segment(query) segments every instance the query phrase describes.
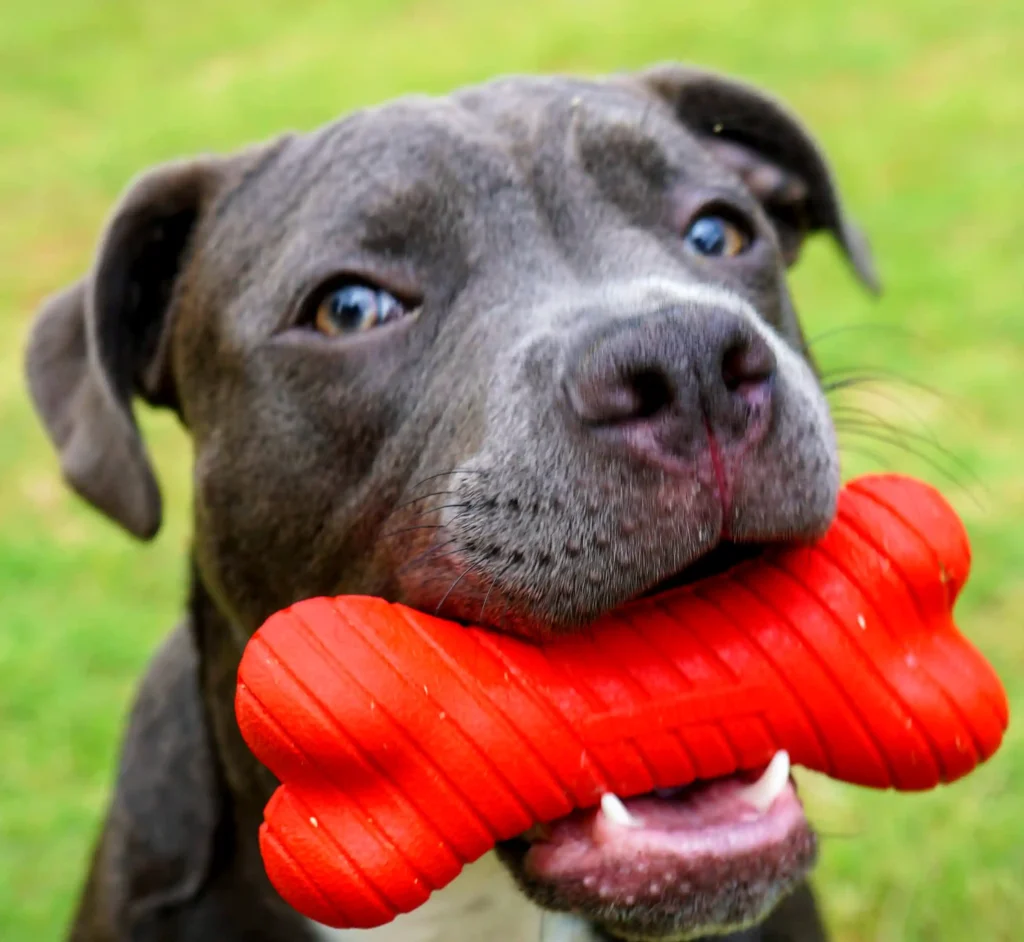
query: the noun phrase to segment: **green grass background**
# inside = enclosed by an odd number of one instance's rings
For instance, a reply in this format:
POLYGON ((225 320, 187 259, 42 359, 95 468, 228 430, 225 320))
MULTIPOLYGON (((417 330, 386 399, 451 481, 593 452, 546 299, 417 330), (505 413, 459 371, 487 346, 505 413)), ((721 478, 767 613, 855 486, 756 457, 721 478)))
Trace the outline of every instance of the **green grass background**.
MULTIPOLYGON (((812 246, 794 278, 798 301, 812 334, 851 324, 872 327, 823 336, 816 349, 824 367, 886 370, 942 389, 938 396, 893 379, 852 399, 942 446, 906 440, 954 472, 955 484, 924 458, 879 446, 877 461, 847 451, 847 473, 882 465, 920 474, 945 487, 966 520, 975 545, 975 574, 958 611, 962 624, 1002 672, 1017 710, 1024 708, 1024 540, 1024 480, 1022 264, 1024 230, 1024 4, 1017 0, 765 0, 522 0, 502 4, 465 0, 361 0, 354 2, 203 0, 0 0, 0 940, 30 942, 60 937, 108 793, 122 715, 141 667, 181 608, 189 497, 189 445, 168 416, 144 416, 168 500, 167 524, 155 543, 141 548, 66 494, 24 394, 20 360, 26 327, 38 300, 85 269, 104 214, 129 176, 157 161, 192 152, 230 148, 288 127, 310 128, 352 107, 412 90, 436 92, 507 71, 611 71, 665 58, 688 59, 754 79, 788 99, 820 135, 836 164, 849 204, 873 237, 887 289, 879 303, 858 292, 827 244, 812 246)), ((825 835, 817 878, 838 940, 1018 940, 1024 936, 1024 740, 1017 725, 997 758, 963 783, 922 796, 879 795, 805 776, 808 806, 825 835)))

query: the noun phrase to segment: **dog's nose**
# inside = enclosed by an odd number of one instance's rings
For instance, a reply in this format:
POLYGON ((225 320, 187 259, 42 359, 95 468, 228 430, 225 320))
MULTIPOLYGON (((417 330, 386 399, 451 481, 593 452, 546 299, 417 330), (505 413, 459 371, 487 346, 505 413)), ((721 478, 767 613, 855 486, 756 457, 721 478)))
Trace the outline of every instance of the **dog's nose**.
POLYGON ((680 457, 691 457, 695 449, 706 444, 709 432, 722 442, 739 440, 755 434, 770 410, 777 361, 769 345, 755 326, 738 314, 716 308, 708 310, 676 309, 594 328, 575 340, 566 360, 563 387, 575 418, 586 427, 600 430, 605 434, 621 432, 626 440, 680 457))

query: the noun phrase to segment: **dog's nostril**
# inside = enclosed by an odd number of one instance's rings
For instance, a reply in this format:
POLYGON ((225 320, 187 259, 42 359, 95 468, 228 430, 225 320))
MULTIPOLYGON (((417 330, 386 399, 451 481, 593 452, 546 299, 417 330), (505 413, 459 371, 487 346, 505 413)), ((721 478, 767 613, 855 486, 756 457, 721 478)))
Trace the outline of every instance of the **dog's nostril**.
POLYGON ((597 370, 570 383, 568 387, 569 398, 578 416, 587 424, 610 425, 648 419, 663 411, 673 403, 675 395, 668 372, 656 366, 633 366, 626 364, 619 367, 597 370))
POLYGON ((670 406, 673 400, 672 388, 664 373, 656 369, 641 369, 630 374, 626 380, 634 392, 635 409, 631 418, 642 419, 652 417, 670 406))
POLYGON ((737 340, 725 350, 721 364, 721 374, 725 387, 729 392, 742 394, 753 391, 768 384, 774 375, 776 364, 775 357, 767 343, 759 337, 737 340))

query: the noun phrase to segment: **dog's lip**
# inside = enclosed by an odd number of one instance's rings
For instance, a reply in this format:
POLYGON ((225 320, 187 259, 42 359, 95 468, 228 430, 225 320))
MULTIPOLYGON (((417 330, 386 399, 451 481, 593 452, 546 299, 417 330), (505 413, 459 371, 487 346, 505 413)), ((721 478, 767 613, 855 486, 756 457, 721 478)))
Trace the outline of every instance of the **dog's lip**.
POLYGON ((790 777, 773 788, 774 796, 761 811, 747 802, 751 774, 741 773, 667 792, 620 800, 632 822, 618 813, 618 822, 599 808, 572 814, 530 834, 522 865, 529 882, 544 886, 546 896, 598 923, 615 936, 659 938, 657 915, 693 911, 695 923, 685 931, 729 929, 730 905, 725 896, 742 885, 747 909, 764 916, 780 895, 807 872, 815 855, 815 840, 790 777))
MULTIPOLYGON (((605 614, 621 610, 640 600, 658 596, 726 574, 769 550, 774 543, 721 541, 680 569, 670 572, 632 594, 621 599, 616 604, 577 621, 556 622, 525 607, 520 608, 506 600, 501 606, 487 606, 475 601, 466 608, 459 608, 460 598, 453 591, 437 605, 420 603, 415 596, 397 599, 412 607, 434 614, 467 627, 477 627, 500 634, 511 634, 534 642, 550 640, 571 632, 583 631, 605 614), (483 610, 488 616, 495 607, 501 611, 501 618, 480 617, 483 610)), ((488 585, 485 599, 499 598, 494 585, 488 585)))
POLYGON ((660 579, 654 584, 633 598, 648 598, 663 594, 671 590, 694 584, 727 573, 746 562, 764 553, 767 548, 765 544, 753 542, 746 543, 727 540, 723 540, 678 571, 660 579))

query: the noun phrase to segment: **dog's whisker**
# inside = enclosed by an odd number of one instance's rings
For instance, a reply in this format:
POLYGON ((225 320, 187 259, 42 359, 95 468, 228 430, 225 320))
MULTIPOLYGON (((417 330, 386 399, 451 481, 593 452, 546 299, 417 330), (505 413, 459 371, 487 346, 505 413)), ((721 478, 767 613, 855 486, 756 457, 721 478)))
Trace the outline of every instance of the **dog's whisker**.
MULTIPOLYGON (((460 518, 466 511, 468 504, 461 505, 444 505, 448 507, 462 507, 446 523, 416 524, 388 531, 381 531, 380 538, 390 538, 411 531, 427 529, 443 529, 460 518)), ((436 507, 410 516, 409 520, 415 520, 435 511, 443 509, 442 507, 436 507)))
POLYGON ((400 571, 410 567, 416 563, 425 562, 429 556, 432 562, 435 562, 456 557, 463 553, 463 548, 459 546, 444 553, 436 553, 431 557, 430 552, 420 555, 420 557, 404 565, 400 571))
MULTIPOLYGON (((482 621, 484 610, 497 583, 511 567, 510 563, 506 562, 497 572, 492 575, 491 583, 484 598, 478 618, 482 621)), ((500 627, 501 624, 500 619, 502 619, 509 603, 506 597, 504 607, 498 623, 500 627)))
MULTIPOLYGON (((905 426, 899 425, 892 421, 865 407, 847 403, 838 403, 831 406, 832 416, 845 415, 860 417, 866 420, 893 427, 894 428, 902 428, 905 426)), ((926 429, 928 424, 922 421, 921 423, 926 429)), ((898 400, 892 398, 891 402, 898 403, 898 400)))
MULTIPOLYGON (((880 468, 888 471, 893 470, 893 459, 892 455, 886 455, 879 451, 868 448, 861 441, 851 442, 843 437, 844 428, 837 427, 838 443, 839 450, 844 453, 860 455, 870 460, 880 468)), ((882 439, 880 443, 890 445, 899 448, 899 444, 882 439)), ((852 429, 848 431, 852 436, 860 433, 852 429)))
POLYGON ((439 614, 445 603, 455 589, 465 577, 475 570, 476 566, 469 566, 455 579, 438 604, 435 609, 435 615, 439 614))
POLYGON ((464 549, 462 546, 458 546, 444 553, 440 553, 434 556, 433 560, 438 561, 460 556, 464 554, 464 549))
MULTIPOLYGON (((942 444, 928 428, 926 423, 918 417, 925 431, 919 432, 889 421, 864 408, 847 403, 838 403, 831 407, 837 433, 842 432, 874 438, 922 459, 957 486, 967 490, 966 485, 959 475, 961 474, 974 485, 984 487, 977 475, 963 460, 942 444), (918 444, 919 448, 910 447, 909 441, 918 444), (941 463, 935 453, 941 457, 946 464, 941 463), (951 464, 957 473, 950 469, 951 464)), ((844 379, 836 380, 832 385, 833 390, 862 386, 890 401, 899 403, 895 397, 886 395, 876 388, 876 374, 869 371, 838 371, 835 375, 845 375, 844 379)), ((938 391, 918 381, 892 374, 892 379, 923 390, 940 399, 945 398, 938 391)))
MULTIPOLYGON (((888 420, 868 410, 857 406, 841 405, 832 409, 836 429, 849 425, 862 425, 881 428, 895 435, 905 436, 933 447, 942 453, 953 462, 962 465, 962 460, 943 446, 926 424, 922 422, 923 431, 916 431, 905 426, 888 420)), ((969 473, 970 469, 964 466, 965 471, 969 473)))
POLYGON ((441 477, 459 474, 473 474, 484 475, 490 473, 485 469, 454 468, 450 470, 440 472, 423 478, 410 486, 410 491, 415 489, 431 481, 441 477))
POLYGON ((906 439, 931 448, 979 485, 983 483, 976 476, 973 470, 958 456, 939 442, 932 434, 919 432, 891 423, 867 413, 862 413, 863 417, 845 418, 836 423, 837 430, 881 430, 894 439, 901 447, 906 439))
MULTIPOLYGON (((865 427, 852 427, 848 426, 840 430, 849 434, 866 438, 897 448, 925 462, 954 486, 971 495, 971 493, 965 481, 952 470, 944 465, 934 454, 929 454, 927 450, 913 447, 910 443, 896 436, 884 434, 882 430, 865 427)), ((970 477, 976 481, 976 476, 971 472, 970 477)))
MULTIPOLYGON (((472 508, 469 502, 461 504, 440 505, 402 516, 401 522, 409 525, 394 529, 381 531, 381 538, 394 536, 413 529, 436 527, 442 529, 449 527, 466 514, 472 508), (430 524, 417 524, 416 521, 421 520, 431 514, 446 508, 454 508, 455 512, 451 514, 447 521, 430 524)), ((383 522, 388 523, 389 517, 383 522)))
POLYGON ((482 623, 485 609, 497 581, 498 576, 493 574, 490 585, 484 597, 478 616, 478 622, 482 623))
POLYGON ((410 498, 410 499, 399 504, 392 508, 391 515, 395 514, 399 511, 407 507, 432 497, 439 496, 447 496, 456 492, 451 489, 436 491, 410 498))
MULTIPOLYGON (((907 412, 915 420, 926 426, 928 420, 908 402, 891 393, 887 389, 881 388, 876 384, 867 384, 859 388, 859 392, 875 399, 879 399, 907 412)), ((857 408, 853 404, 841 400, 830 405, 831 410, 857 408)), ((866 408, 860 407, 873 416, 866 408)))
POLYGON ((448 553, 440 554, 440 550, 459 542, 458 537, 454 537, 439 544, 429 546, 412 558, 404 563, 396 569, 396 574, 400 574, 415 565, 423 561, 432 555, 439 559, 453 554, 459 550, 448 553))
POLYGON ((920 340, 922 335, 911 330, 905 326, 878 322, 862 323, 839 325, 819 332, 806 338, 806 344, 809 349, 825 340, 829 340, 844 334, 861 331, 868 332, 872 331, 881 333, 898 334, 908 339, 920 340))
POLYGON ((415 531, 424 530, 442 529, 443 524, 429 524, 415 525, 379 534, 381 539, 389 539, 402 534, 415 531))
POLYGON ((851 445, 850 443, 841 441, 839 444, 840 451, 853 454, 859 455, 867 458, 883 469, 890 469, 892 461, 878 452, 864 447, 860 445, 851 445))
POLYGON ((922 381, 881 369, 874 371, 850 369, 823 373, 821 379, 822 388, 827 395, 838 391, 882 384, 902 385, 930 395, 944 403, 950 402, 950 396, 922 381))
POLYGON ((510 602, 507 596, 496 624, 499 629, 506 632, 505 618, 509 608, 510 602))
POLYGON ((424 501, 430 498, 439 497, 444 498, 455 492, 453 491, 439 490, 432 494, 425 494, 422 498, 418 498, 393 506, 382 522, 386 524, 396 517, 407 516, 400 513, 407 508, 412 506, 419 501, 424 501))
POLYGON ((445 509, 462 509, 470 506, 470 502, 461 502, 457 503, 436 505, 403 515, 407 520, 411 521, 435 512, 445 509))
MULTIPOLYGON (((904 410, 918 421, 925 425, 927 421, 912 404, 894 394, 886 386, 886 381, 880 380, 876 382, 855 383, 851 386, 838 388, 835 392, 842 393, 854 388, 859 395, 866 395, 886 401, 904 410)), ((951 409, 964 419, 971 419, 971 411, 963 401, 948 393, 940 394, 929 388, 917 390, 926 392, 931 396, 936 397, 943 407, 951 409)), ((837 406, 833 403, 832 408, 837 406)))
POLYGON ((925 439, 925 443, 934 448, 938 454, 931 454, 925 448, 915 449, 912 443, 917 442, 917 438, 908 430, 889 428, 877 423, 853 418, 848 418, 835 423, 837 434, 845 433, 872 438, 879 442, 888 444, 906 452, 922 458, 932 464, 948 457, 943 452, 940 446, 925 439))
POLYGON ((874 431, 878 431, 877 439, 921 458, 939 470, 939 459, 944 460, 948 476, 952 479, 961 474, 963 479, 956 482, 963 488, 967 482, 987 492, 987 485, 964 460, 940 442, 930 430, 920 432, 889 422, 863 410, 850 409, 842 411, 834 420, 837 433, 849 432, 867 437, 874 431), (916 449, 911 448, 908 442, 916 443, 920 447, 916 449))

